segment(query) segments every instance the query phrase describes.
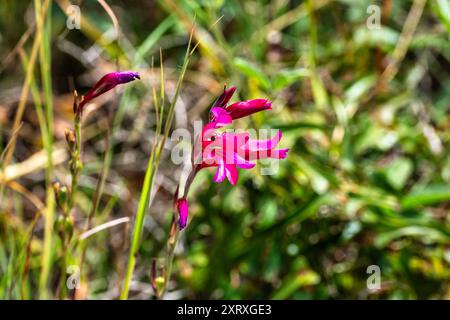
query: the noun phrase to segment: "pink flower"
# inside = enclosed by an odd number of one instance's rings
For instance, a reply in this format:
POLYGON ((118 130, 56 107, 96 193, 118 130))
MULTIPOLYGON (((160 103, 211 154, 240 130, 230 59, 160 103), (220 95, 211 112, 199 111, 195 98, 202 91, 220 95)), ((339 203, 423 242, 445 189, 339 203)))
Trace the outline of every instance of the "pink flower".
POLYGON ((124 84, 135 80, 136 79, 140 79, 139 73, 131 71, 124 71, 120 72, 115 72, 109 73, 103 76, 88 92, 78 106, 75 111, 77 114, 81 114, 85 105, 86 104, 95 98, 108 91, 120 84, 124 84))
POLYGON ((272 158, 279 159, 285 159, 288 149, 275 149, 281 139, 282 135, 280 130, 273 138, 266 140, 253 140, 247 132, 235 134, 236 133, 217 133, 214 129, 209 129, 208 132, 204 132, 204 137, 202 154, 203 158, 199 169, 210 167, 218 167, 214 180, 216 182, 222 182, 226 177, 232 185, 236 185, 238 178, 238 173, 237 168, 244 169, 252 169, 256 164, 252 161, 260 159, 272 158))
POLYGON ((256 99, 244 101, 237 102, 227 106, 228 103, 231 98, 236 90, 235 85, 228 90, 225 88, 222 94, 215 102, 212 107, 211 112, 215 115, 214 110, 221 109, 225 109, 230 117, 234 120, 247 116, 257 112, 266 110, 271 109, 271 102, 266 99, 256 99))
POLYGON ((186 226, 188 215, 188 204, 186 199, 184 198, 180 198, 182 199, 178 199, 176 203, 177 210, 179 214, 179 222, 178 220, 180 230, 184 228, 186 226))
POLYGON ((224 91, 224 92, 220 95, 213 105, 212 107, 218 107, 225 108, 227 104, 233 95, 236 90, 236 87, 234 86, 227 90, 225 86, 224 91))
POLYGON ((271 102, 266 99, 254 99, 252 100, 237 102, 227 107, 227 111, 228 111, 233 120, 248 116, 252 114, 257 112, 266 110, 271 109, 271 102))
MULTIPOLYGON (((216 173, 213 179, 214 182, 221 182, 227 179, 234 186, 236 185, 239 177, 238 168, 243 169, 251 169, 256 165, 255 160, 268 158, 283 159, 287 156, 288 149, 276 149, 283 135, 280 130, 272 138, 265 140, 257 140, 251 139, 248 132, 235 133, 225 132, 221 132, 216 129, 232 124, 232 121, 252 114, 261 111, 271 109, 271 102, 266 99, 259 99, 237 102, 227 106, 228 103, 237 87, 232 87, 229 89, 224 88, 224 93, 219 97, 213 105, 210 111, 210 122, 203 127, 202 133, 197 142, 200 147, 199 153, 194 148, 193 166, 194 168, 190 175, 186 184, 184 194, 176 203, 177 210, 179 214, 179 226, 182 230, 186 225, 188 213, 188 206, 186 198, 190 185, 198 171, 204 168, 213 167, 217 167, 216 173)), ((178 197, 178 192, 176 192, 176 197, 178 197)))
POLYGON ((214 120, 213 122, 210 122, 215 128, 225 126, 231 124, 233 119, 232 118, 228 112, 224 109, 220 107, 213 107, 210 112, 211 115, 214 120))

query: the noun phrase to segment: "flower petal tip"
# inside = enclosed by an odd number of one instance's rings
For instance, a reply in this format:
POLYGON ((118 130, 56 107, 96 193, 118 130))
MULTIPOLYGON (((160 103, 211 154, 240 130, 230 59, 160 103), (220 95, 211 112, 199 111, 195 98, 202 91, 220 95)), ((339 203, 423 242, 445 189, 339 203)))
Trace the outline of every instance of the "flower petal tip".
POLYGON ((179 230, 183 230, 186 226, 186 222, 183 222, 180 218, 178 222, 179 226, 179 230))
POLYGON ((224 93, 223 93, 228 99, 227 103, 229 100, 234 94, 237 89, 237 87, 235 86, 231 86, 231 87, 227 89, 225 85, 224 89, 224 93))
POLYGON ((279 158, 281 159, 285 159, 287 157, 287 153, 289 150, 287 147, 286 149, 282 149, 278 150, 279 158))
POLYGON ((227 89, 225 85, 224 90, 224 92, 220 95, 213 105, 213 107, 219 107, 224 108, 227 104, 233 95, 237 88, 235 87, 237 86, 233 86, 228 89, 227 89))
POLYGON ((138 72, 130 71, 124 71, 120 72, 111 73, 114 74, 117 78, 117 84, 120 84, 130 82, 135 80, 136 79, 141 79, 140 75, 138 72))
POLYGON ((214 118, 214 122, 215 122, 217 127, 227 126, 228 125, 232 123, 232 119, 231 117, 226 110, 220 107, 213 107, 211 110, 211 114, 212 114, 214 118))
POLYGON ((182 198, 183 199, 178 199, 176 203, 178 214, 179 212, 179 218, 178 222, 180 230, 184 229, 186 227, 188 216, 188 204, 186 199, 182 198))

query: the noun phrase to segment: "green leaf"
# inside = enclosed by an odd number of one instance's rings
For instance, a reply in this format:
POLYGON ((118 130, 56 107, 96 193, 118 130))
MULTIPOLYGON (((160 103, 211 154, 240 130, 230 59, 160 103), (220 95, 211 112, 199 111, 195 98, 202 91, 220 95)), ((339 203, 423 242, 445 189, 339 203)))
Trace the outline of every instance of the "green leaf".
POLYGON ((450 185, 431 185, 422 189, 414 191, 409 194, 402 199, 402 205, 405 209, 418 207, 424 205, 428 205, 450 200, 450 185))
POLYGON ((315 272, 311 270, 306 270, 301 272, 287 281, 284 281, 282 286, 275 292, 272 298, 276 300, 281 299, 286 299, 290 297, 297 290, 302 287, 307 286, 318 284, 320 281, 320 276, 315 272))
POLYGON ((402 190, 405 185, 413 170, 413 165, 411 160, 407 158, 402 157, 396 159, 391 162, 385 170, 385 174, 387 182, 396 190, 402 190))
POLYGON ((278 211, 278 207, 277 202, 272 199, 268 198, 263 198, 261 202, 260 209, 260 213, 261 219, 260 217, 259 225, 263 228, 265 228, 271 226, 276 220, 278 211))
POLYGON ((447 243, 449 239, 446 235, 435 229, 427 227, 417 226, 409 226, 380 234, 375 241, 375 245, 380 248, 384 247, 394 240, 401 237, 418 237, 422 242, 427 243, 433 243, 438 242, 447 243))
POLYGON ((345 102, 348 103, 359 101, 368 91, 368 90, 372 88, 375 83, 376 79, 377 78, 373 75, 369 75, 357 81, 345 91, 345 102))
POLYGON ((433 1, 433 3, 432 7, 442 23, 444 25, 450 35, 450 3, 446 0, 435 0, 437 1, 433 1))
POLYGON ((319 109, 323 109, 327 107, 329 103, 328 102, 329 98, 327 92, 323 83, 320 77, 316 74, 312 74, 310 78, 311 82, 311 86, 312 92, 316 106, 319 109))
POLYGON ((307 175, 310 180, 311 186, 313 190, 317 193, 321 195, 327 192, 330 186, 330 184, 328 180, 316 169, 314 165, 310 164, 307 160, 304 159, 299 157, 297 160, 298 165, 305 174, 306 175, 307 175))
POLYGON ((278 73, 275 77, 273 81, 273 89, 275 90, 279 90, 285 88, 301 78, 309 76, 310 74, 309 70, 305 68, 297 68, 299 69, 287 70, 283 70, 278 73))
POLYGON ((353 39, 356 45, 362 47, 366 46, 371 47, 378 47, 383 48, 386 52, 394 48, 397 43, 399 38, 399 34, 396 30, 383 26, 379 29, 370 30, 365 26, 355 30, 353 39))
POLYGON ((241 72, 249 78, 257 81, 260 86, 264 89, 268 90, 271 86, 269 79, 267 78, 261 69, 260 69, 255 65, 247 61, 242 58, 236 57, 233 62, 235 67, 241 72))
POLYGON ((137 48, 134 64, 139 65, 142 61, 147 53, 152 49, 157 42, 164 34, 168 30, 176 23, 175 19, 171 16, 169 16, 154 29, 146 38, 141 45, 137 48))

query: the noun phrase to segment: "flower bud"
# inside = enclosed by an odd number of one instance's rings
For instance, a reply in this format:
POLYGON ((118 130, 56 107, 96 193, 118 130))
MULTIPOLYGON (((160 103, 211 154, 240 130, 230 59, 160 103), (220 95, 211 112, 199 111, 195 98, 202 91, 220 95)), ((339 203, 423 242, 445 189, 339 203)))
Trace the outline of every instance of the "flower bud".
POLYGON ((67 143, 69 147, 69 150, 72 151, 75 149, 76 145, 76 135, 74 131, 75 130, 67 129, 66 127, 65 132, 65 138, 67 143))
POLYGON ((68 190, 66 186, 65 185, 61 185, 60 182, 54 182, 53 185, 52 184, 55 194, 55 196, 58 206, 64 210, 66 207, 67 202, 68 198, 68 190))
POLYGON ((64 215, 60 215, 55 222, 54 226, 55 230, 59 235, 63 241, 69 241, 72 237, 74 229, 74 221, 72 216, 70 215, 66 216, 64 215))
POLYGON ((115 72, 109 73, 105 75, 88 91, 79 104, 77 104, 76 109, 74 106, 74 110, 77 116, 80 117, 85 105, 92 100, 97 97, 109 91, 118 85, 124 84, 135 80, 136 79, 140 79, 139 73, 131 71, 122 71, 120 72, 115 72))

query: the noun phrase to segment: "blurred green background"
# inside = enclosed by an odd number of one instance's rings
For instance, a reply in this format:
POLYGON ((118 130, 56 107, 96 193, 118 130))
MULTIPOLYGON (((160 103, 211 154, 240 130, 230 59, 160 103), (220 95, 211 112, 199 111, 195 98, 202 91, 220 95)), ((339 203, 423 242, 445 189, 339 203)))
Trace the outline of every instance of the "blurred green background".
MULTIPOLYGON (((98 215, 93 218, 94 226, 123 216, 134 218, 155 128, 155 116, 152 104, 152 87, 159 86, 160 47, 163 55, 167 99, 172 97, 189 35, 194 24, 194 41, 201 42, 188 67, 173 126, 190 128, 194 120, 207 119, 208 109, 226 84, 238 86, 238 99, 270 98, 274 109, 237 122, 240 128, 272 128, 284 131, 281 146, 291 148, 275 175, 261 175, 261 169, 241 170, 238 185, 212 183, 213 171, 203 170, 196 179, 189 195, 191 219, 176 248, 173 275, 166 298, 171 299, 418 299, 450 299, 450 228, 449 224, 450 176, 450 5, 447 0, 383 1, 344 0, 334 1, 248 1, 228 0, 107 1, 112 17, 98 1, 71 1, 81 9, 81 30, 66 28, 68 0, 51 0, 51 73, 55 149, 60 151, 55 160, 54 180, 69 182, 63 130, 71 125, 72 89, 84 93, 105 72, 130 69, 141 72, 142 80, 107 95, 99 104, 103 107, 90 114, 85 126, 84 166, 74 226, 82 226, 90 209, 96 184, 104 164, 105 138, 111 131, 112 159, 98 215), (380 289, 369 290, 367 268, 372 265, 380 266, 380 289)), ((45 164, 33 157, 43 149, 33 96, 29 95, 12 163, 15 175, 6 185, 0 205, 0 299, 38 298, 44 221, 37 220, 31 241, 27 241, 37 206, 45 206, 45 164), (27 279, 19 276, 27 255, 30 259, 27 279)), ((1 0, 0 11, 0 152, 12 136, 11 129, 26 72, 21 63, 20 52, 30 55, 35 29, 34 1, 1 0)), ((153 299, 149 276, 153 258, 160 262, 171 217, 172 197, 182 169, 170 162, 170 142, 156 180, 156 191, 147 218, 129 298, 153 299)), ((132 224, 123 224, 98 233, 89 238, 79 298, 117 299, 126 263, 132 224)), ((49 289, 55 293, 61 261, 61 243, 55 238, 49 289)), ((36 66, 36 89, 41 93, 40 76, 36 66)))

